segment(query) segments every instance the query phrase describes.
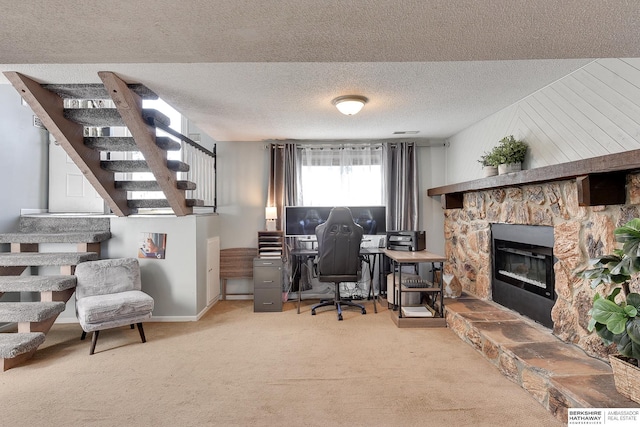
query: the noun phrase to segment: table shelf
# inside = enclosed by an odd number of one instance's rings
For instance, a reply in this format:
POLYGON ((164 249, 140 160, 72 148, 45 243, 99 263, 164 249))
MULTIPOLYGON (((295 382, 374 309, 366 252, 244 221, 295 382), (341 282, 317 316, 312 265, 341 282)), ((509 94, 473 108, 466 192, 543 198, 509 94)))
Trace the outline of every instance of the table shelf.
POLYGON ((397 327, 446 327, 446 321, 444 317, 444 308, 443 283, 442 274, 445 257, 425 251, 401 251, 385 249, 384 253, 393 263, 392 295, 394 296, 393 305, 393 310, 390 310, 392 319, 397 327), (417 264, 420 263, 432 263, 433 281, 424 281, 425 287, 408 287, 402 283, 402 266, 408 264, 417 264), (402 293, 425 293, 430 295, 431 303, 425 306, 434 315, 430 317, 422 316, 412 316, 408 317, 402 314, 402 293), (398 301, 395 301, 396 289, 398 290, 398 301), (436 271, 440 273, 436 282, 436 271))

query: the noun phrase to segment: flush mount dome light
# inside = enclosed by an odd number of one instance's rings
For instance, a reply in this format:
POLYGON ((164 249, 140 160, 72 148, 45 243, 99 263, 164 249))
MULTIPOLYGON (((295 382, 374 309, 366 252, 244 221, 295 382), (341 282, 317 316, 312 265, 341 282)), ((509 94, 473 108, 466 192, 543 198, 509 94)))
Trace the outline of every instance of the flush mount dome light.
POLYGON ((347 115, 354 115, 358 113, 368 101, 367 97, 356 95, 347 95, 335 98, 332 102, 341 113, 347 115))

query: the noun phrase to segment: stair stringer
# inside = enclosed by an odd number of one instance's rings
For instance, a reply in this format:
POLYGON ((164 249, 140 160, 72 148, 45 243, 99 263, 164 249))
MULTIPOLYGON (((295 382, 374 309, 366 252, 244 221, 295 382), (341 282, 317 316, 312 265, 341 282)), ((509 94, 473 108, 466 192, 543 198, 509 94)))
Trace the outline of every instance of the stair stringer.
POLYGON ((142 101, 139 95, 132 91, 122 79, 112 72, 104 71, 97 73, 115 104, 118 111, 132 135, 149 168, 153 174, 158 184, 165 195, 168 204, 177 216, 185 216, 193 213, 193 208, 187 205, 187 201, 184 190, 179 189, 176 173, 168 168, 166 152, 157 146, 156 141, 155 128, 144 121, 142 111, 142 101))
POLYGON ((17 72, 5 72, 3 73, 54 137, 98 193, 105 201, 114 214, 121 216, 128 216, 131 212, 128 204, 126 191, 116 188, 114 184, 114 174, 101 168, 100 163, 100 153, 84 146, 83 126, 64 118, 64 106, 63 99, 56 94, 41 87, 39 83, 17 72))

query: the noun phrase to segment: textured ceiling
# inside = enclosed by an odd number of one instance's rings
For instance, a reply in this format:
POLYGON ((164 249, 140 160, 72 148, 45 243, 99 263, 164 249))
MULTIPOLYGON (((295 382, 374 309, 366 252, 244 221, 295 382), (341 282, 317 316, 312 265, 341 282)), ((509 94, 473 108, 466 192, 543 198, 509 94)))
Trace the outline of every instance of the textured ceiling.
POLYGON ((528 95, 589 62, 592 57, 640 57, 640 7, 636 1, 571 0, 558 1, 486 0, 482 1, 406 0, 371 1, 273 0, 179 1, 152 0, 76 1, 0 0, 0 71, 19 71, 41 82, 62 83, 99 82, 96 71, 114 71, 128 81, 145 83, 216 140, 248 141, 274 139, 391 139, 394 131, 419 131, 419 138, 445 138, 528 95), (362 112, 354 117, 341 116, 330 103, 334 97, 351 93, 363 95, 371 99, 362 112))

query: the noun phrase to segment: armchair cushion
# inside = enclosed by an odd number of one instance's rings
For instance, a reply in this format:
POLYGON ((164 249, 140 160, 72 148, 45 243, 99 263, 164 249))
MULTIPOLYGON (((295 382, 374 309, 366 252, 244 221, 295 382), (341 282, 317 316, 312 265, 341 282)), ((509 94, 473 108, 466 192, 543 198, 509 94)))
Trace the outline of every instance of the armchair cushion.
POLYGON ((77 301, 77 309, 78 317, 83 327, 90 324, 97 324, 110 321, 116 319, 122 319, 124 324, 134 323, 127 319, 137 319, 136 322, 140 321, 139 317, 148 315, 150 316, 154 306, 154 302, 153 298, 143 292, 135 290, 115 294, 99 295, 82 298, 77 301))
POLYGON ((137 259, 133 258, 124 258, 120 259, 109 259, 80 263, 76 268, 75 274, 77 279, 76 297, 80 299, 90 296, 96 295, 113 294, 125 291, 136 290, 141 290, 141 282, 139 265, 137 259))

